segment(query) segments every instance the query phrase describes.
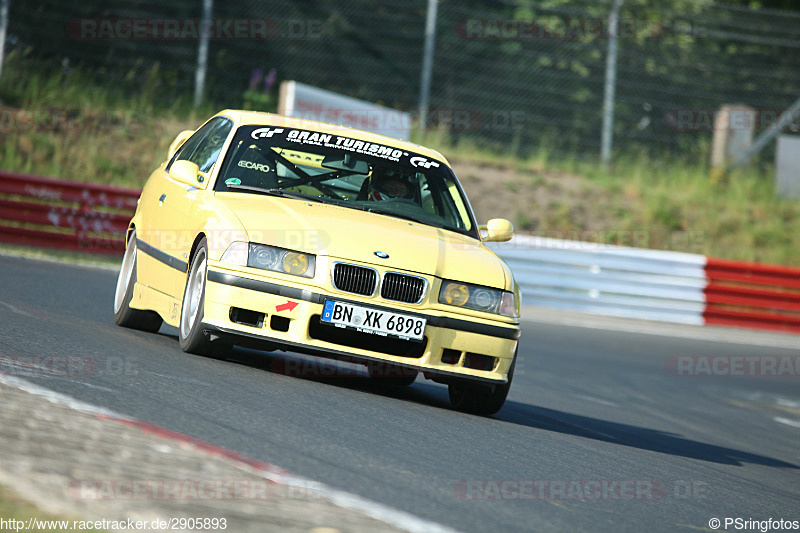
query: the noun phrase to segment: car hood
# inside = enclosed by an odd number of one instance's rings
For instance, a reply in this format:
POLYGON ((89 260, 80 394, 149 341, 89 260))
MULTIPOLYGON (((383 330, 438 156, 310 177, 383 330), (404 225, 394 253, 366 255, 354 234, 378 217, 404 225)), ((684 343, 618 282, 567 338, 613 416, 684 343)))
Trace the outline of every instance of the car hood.
POLYGON ((344 260, 348 260, 499 288, 508 288, 507 268, 500 258, 479 241, 461 234, 397 218, 329 204, 246 194, 226 193, 217 195, 217 199, 238 216, 251 241, 344 260), (389 254, 387 259, 380 259, 375 252, 389 254))

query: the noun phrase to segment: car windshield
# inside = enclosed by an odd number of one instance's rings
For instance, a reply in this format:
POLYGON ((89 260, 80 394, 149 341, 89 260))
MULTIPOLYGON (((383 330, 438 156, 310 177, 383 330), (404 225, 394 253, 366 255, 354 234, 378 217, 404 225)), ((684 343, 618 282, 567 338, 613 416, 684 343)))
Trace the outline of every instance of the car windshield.
POLYGON ((459 184, 448 165, 431 158, 385 145, 314 131, 275 127, 244 126, 238 130, 227 154, 215 186, 216 191, 274 195, 295 198, 304 198, 397 217, 474 236, 478 234, 474 220, 459 184))

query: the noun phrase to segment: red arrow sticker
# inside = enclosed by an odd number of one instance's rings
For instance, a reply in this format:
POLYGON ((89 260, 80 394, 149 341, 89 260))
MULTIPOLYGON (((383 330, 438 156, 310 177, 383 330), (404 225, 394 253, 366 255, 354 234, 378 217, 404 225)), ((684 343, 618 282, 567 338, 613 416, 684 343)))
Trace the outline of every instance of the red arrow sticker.
POLYGON ((292 311, 298 304, 298 302, 288 301, 286 302, 288 303, 281 304, 276 306, 276 311, 279 312, 286 310, 292 311))

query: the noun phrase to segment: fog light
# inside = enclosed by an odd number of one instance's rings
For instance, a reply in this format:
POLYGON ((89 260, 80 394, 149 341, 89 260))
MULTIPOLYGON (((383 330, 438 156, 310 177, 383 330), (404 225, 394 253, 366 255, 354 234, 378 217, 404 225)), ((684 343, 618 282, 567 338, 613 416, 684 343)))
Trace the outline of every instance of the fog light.
POLYGON ((308 268, 309 262, 308 257, 306 254, 291 252, 287 252, 283 259, 283 268, 285 272, 296 275, 303 275, 308 268))
POLYGON ((443 293, 444 300, 448 304, 458 306, 463 306, 467 301, 469 297, 469 290, 467 285, 450 282, 445 287, 443 293))

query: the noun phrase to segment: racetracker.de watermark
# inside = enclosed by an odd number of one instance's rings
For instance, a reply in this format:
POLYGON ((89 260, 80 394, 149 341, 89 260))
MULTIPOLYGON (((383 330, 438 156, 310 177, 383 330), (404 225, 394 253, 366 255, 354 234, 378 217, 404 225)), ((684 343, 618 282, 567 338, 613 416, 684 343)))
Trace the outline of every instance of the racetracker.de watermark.
MULTIPOLYGON (((664 123, 668 129, 678 132, 712 132, 716 130, 743 131, 765 131, 775 129, 786 110, 782 109, 751 110, 745 109, 673 109, 664 114, 664 123)), ((793 132, 800 132, 800 116, 794 115, 787 115, 787 121, 781 127, 793 132)))
POLYGON ((662 481, 646 479, 516 479, 494 480, 460 480, 454 487, 455 494, 460 500, 481 501, 505 501, 509 500, 554 501, 572 500, 577 501, 654 501, 662 499, 666 494, 666 486, 662 481))
POLYGON ((7 109, 0 109, 0 132, 41 132, 48 131, 71 132, 119 129, 128 129, 141 126, 139 122, 134 119, 132 114, 124 113, 88 113, 76 110, 54 108, 44 109, 7 109))
MULTIPOLYGON (((234 241, 246 242, 269 243, 292 250, 325 250, 333 241, 332 236, 327 232, 314 229, 282 229, 249 227, 247 233, 239 229, 219 229, 209 230, 204 232, 210 249, 225 249, 234 241)), ((158 243, 157 247, 162 251, 173 253, 190 249, 197 237, 197 233, 189 230, 181 229, 156 229, 136 235, 148 243, 158 243)))
POLYGON ((86 355, 50 355, 12 356, 0 355, 0 373, 17 377, 38 378, 56 378, 60 377, 79 378, 106 376, 132 376, 138 374, 138 367, 135 363, 128 359, 116 356, 111 356, 99 358, 86 355))
POLYGON ((660 39, 670 35, 691 35, 696 37, 705 36, 705 31, 688 19, 663 20, 636 18, 619 18, 615 29, 613 29, 608 18, 580 18, 551 16, 530 19, 490 18, 462 18, 453 25, 453 31, 458 38, 466 40, 567 40, 572 41, 579 40, 608 39, 615 35, 619 39, 637 40, 660 39))
POLYGON ((376 131, 390 131, 402 132, 414 129, 453 131, 497 131, 520 130, 527 124, 527 114, 520 110, 498 110, 486 111, 464 108, 430 108, 423 117, 416 111, 405 112, 401 113, 394 110, 333 108, 314 102, 298 100, 294 112, 295 117, 335 124, 344 124, 361 129, 376 131))
POLYGON ((697 355, 679 355, 669 357, 665 362, 665 370, 668 375, 683 377, 711 376, 716 377, 795 377, 800 376, 800 356, 772 356, 768 355, 756 356, 742 356, 720 355, 705 356, 697 355))
POLYGON ((266 479, 113 479, 95 480, 76 480, 69 483, 68 494, 72 499, 90 501, 229 501, 233 500, 264 501, 280 499, 308 500, 320 498, 317 486, 285 485, 266 479))
POLYGON ((549 229, 516 234, 515 238, 510 241, 494 244, 495 249, 504 250, 550 249, 557 250, 611 250, 621 247, 631 247, 643 249, 657 249, 704 250, 705 241, 705 233, 701 231, 677 231, 668 233, 645 230, 616 230, 612 229, 590 230, 562 230, 549 229))
POLYGON ((320 38, 324 31, 324 21, 314 19, 283 19, 259 18, 234 19, 224 18, 200 19, 196 18, 83 18, 70 20, 66 29, 71 38, 78 40, 195 40, 203 38, 215 40, 258 40, 320 38))
MULTIPOLYGON (((300 378, 360 378, 365 377, 362 365, 342 361, 311 358, 304 358, 300 359, 275 357, 270 365, 270 371, 286 376, 300 378)), ((368 366, 369 375, 375 378, 408 378, 418 375, 418 370, 414 368, 395 365, 391 363, 382 361, 373 361, 368 366)))

